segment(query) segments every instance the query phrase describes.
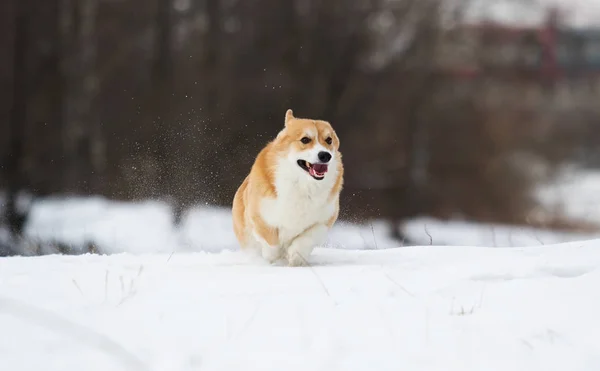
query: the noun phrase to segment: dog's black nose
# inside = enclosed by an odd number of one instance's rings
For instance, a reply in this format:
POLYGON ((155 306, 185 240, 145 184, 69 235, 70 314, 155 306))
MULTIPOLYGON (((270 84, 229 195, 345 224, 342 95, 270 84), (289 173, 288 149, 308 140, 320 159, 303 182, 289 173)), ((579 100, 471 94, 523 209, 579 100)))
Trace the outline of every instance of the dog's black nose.
POLYGON ((325 163, 329 162, 332 156, 329 152, 322 151, 318 153, 318 158, 321 162, 325 163))

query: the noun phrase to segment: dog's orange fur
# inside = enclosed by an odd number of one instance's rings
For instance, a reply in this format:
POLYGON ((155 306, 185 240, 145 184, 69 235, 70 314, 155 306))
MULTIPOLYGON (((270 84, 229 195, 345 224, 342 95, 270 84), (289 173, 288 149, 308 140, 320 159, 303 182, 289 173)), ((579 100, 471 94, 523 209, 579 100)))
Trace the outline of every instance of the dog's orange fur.
POLYGON ((329 122, 321 120, 303 119, 294 117, 292 110, 288 109, 285 116, 285 127, 274 140, 270 142, 259 152, 249 173, 235 194, 232 207, 234 232, 242 248, 246 246, 251 233, 250 226, 254 226, 256 234, 263 238, 268 244, 274 246, 280 244, 278 229, 268 225, 260 215, 260 202, 266 198, 277 198, 277 191, 275 185, 275 168, 278 159, 287 154, 290 149, 294 147, 298 150, 308 149, 315 145, 316 140, 304 145, 300 140, 307 129, 315 128, 318 133, 319 143, 328 150, 336 153, 337 178, 329 194, 329 201, 335 200, 335 211, 326 223, 330 229, 339 217, 339 195, 343 186, 343 176, 344 170, 339 149, 340 141, 329 122), (325 140, 328 136, 332 138, 332 144, 327 144, 325 140))

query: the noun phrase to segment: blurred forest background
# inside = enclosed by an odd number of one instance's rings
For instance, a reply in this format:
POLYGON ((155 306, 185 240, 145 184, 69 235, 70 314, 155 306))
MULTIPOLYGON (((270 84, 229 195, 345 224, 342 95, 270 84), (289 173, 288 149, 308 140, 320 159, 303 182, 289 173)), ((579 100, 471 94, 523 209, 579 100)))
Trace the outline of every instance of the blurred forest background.
MULTIPOLYGON (((568 229, 581 228, 582 224, 549 212, 541 213, 530 191, 538 183, 548 181, 563 164, 600 167, 599 109, 600 29, 573 28, 563 23, 560 11, 548 9, 535 25, 519 26, 470 19, 472 1, 406 0, 6 0, 0 2, 0 183, 4 208, 0 220, 14 236, 22 235, 29 209, 18 202, 19 193, 41 198, 52 195, 100 195, 120 200, 166 199, 174 205, 174 224, 179 223, 186 209, 195 204, 230 206, 235 190, 245 176, 258 150, 282 128, 285 109, 292 108, 297 116, 330 120, 339 134, 347 171, 340 218, 358 222, 376 218, 396 222, 423 215, 444 219, 457 217, 477 221, 568 229)), ((477 1, 478 7, 494 6, 495 0, 477 1)))

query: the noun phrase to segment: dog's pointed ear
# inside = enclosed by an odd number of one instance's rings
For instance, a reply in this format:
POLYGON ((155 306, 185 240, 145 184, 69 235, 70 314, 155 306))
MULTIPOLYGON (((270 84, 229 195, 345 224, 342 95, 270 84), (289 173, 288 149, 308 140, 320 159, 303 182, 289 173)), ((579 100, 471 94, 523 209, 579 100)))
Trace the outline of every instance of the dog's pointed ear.
POLYGON ((285 119, 285 125, 287 125, 290 120, 294 118, 294 115, 292 109, 288 109, 286 112, 285 119))

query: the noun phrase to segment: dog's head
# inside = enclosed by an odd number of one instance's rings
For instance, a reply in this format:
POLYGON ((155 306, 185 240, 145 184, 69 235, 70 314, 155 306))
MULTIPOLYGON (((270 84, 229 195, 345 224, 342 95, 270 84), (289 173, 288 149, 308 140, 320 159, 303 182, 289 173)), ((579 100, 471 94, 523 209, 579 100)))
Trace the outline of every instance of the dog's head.
POLYGON ((340 141, 329 122, 321 120, 306 119, 294 117, 293 111, 288 109, 285 116, 285 128, 280 132, 275 141, 278 148, 285 153, 287 160, 300 171, 304 172, 309 176, 316 180, 323 180, 326 176, 331 167, 335 165, 340 155, 339 152, 340 141))

